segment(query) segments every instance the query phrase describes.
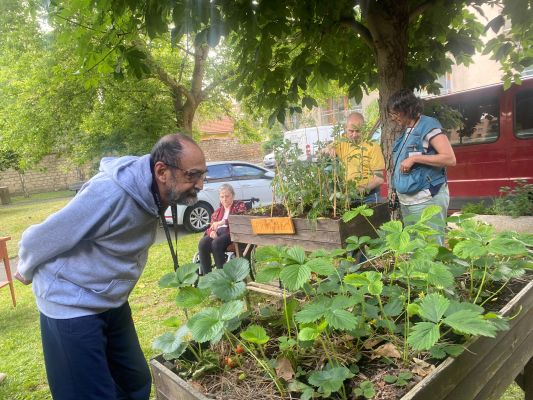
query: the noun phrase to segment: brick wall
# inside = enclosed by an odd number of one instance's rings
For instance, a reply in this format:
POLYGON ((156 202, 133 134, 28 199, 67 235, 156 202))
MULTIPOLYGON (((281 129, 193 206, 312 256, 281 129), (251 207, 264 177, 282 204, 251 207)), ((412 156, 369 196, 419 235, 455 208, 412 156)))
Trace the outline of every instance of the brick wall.
POLYGON ((213 161, 236 160, 246 161, 254 163, 261 164, 264 156, 260 143, 243 144, 239 143, 237 139, 233 138, 229 138, 225 139, 213 139, 203 140, 198 143, 204 152, 207 161, 213 161))
MULTIPOLYGON (((81 169, 74 166, 63 159, 59 159, 54 155, 50 155, 45 157, 37 167, 24 173, 26 189, 30 193, 35 193, 69 189, 67 188, 75 182, 86 180, 92 176, 87 168, 81 169)), ((223 139, 210 139, 201 141, 199 144, 206 156, 207 161, 240 160, 261 164, 264 156, 261 147, 261 143, 243 144, 239 143, 237 139, 231 138, 223 139)), ((5 171, 0 171, 0 186, 7 186, 11 195, 19 195, 23 193, 20 177, 17 171, 10 169, 5 171)))
MULTIPOLYGON (((77 168, 63 159, 58 158, 54 155, 48 155, 34 169, 27 171, 24 175, 26 190, 30 193, 35 193, 69 189, 68 188, 72 183, 88 179, 90 174, 87 168, 83 169, 77 168)), ((18 195, 23 193, 21 180, 18 172, 12 169, 4 171, 0 171, 0 186, 7 186, 11 195, 18 195)))

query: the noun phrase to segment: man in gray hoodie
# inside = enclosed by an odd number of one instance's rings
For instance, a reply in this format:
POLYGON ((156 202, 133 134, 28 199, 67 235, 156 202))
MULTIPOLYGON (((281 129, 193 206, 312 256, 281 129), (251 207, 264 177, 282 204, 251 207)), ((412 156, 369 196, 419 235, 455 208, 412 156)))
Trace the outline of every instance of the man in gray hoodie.
POLYGON ((157 142, 150 155, 139 157, 103 158, 100 165, 100 172, 85 184, 78 193, 64 208, 47 218, 43 223, 32 226, 24 232, 20 244, 17 278, 26 284, 32 283, 41 319, 41 332, 48 382, 54 399, 99 399, 148 399, 151 387, 151 376, 137 337, 128 302, 128 297, 139 278, 147 261, 148 250, 155 240, 159 214, 172 204, 195 204, 206 173, 205 158, 202 151, 193 140, 185 135, 167 135, 157 142))

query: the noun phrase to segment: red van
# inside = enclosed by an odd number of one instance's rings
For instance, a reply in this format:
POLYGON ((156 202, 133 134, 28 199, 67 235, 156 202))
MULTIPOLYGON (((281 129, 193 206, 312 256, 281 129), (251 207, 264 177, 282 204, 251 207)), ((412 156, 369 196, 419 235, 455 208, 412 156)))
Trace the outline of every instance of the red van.
POLYGON ((426 99, 429 104, 438 102, 448 105, 462 114, 463 128, 448 129, 450 141, 454 149, 457 161, 456 167, 447 168, 451 198, 450 209, 460 209, 464 203, 482 201, 499 195, 499 188, 503 186, 511 186, 514 179, 525 179, 533 183, 533 78, 524 78, 521 85, 514 85, 508 90, 503 90, 503 83, 426 99))

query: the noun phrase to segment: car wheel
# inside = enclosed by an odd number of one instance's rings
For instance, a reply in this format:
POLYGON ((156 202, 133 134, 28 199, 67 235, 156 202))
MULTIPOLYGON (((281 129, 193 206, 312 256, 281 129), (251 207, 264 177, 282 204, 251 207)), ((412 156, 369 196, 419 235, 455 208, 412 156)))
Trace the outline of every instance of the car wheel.
POLYGON ((208 204, 199 202, 193 206, 187 208, 184 214, 184 225, 187 230, 191 232, 198 232, 205 231, 209 225, 211 216, 213 210, 208 204))

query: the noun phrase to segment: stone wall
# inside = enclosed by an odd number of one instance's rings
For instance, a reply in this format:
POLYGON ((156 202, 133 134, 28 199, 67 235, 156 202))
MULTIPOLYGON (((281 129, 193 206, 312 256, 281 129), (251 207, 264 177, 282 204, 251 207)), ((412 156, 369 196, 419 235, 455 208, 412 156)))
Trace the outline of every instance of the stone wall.
MULTIPOLYGON (((58 158, 54 155, 50 155, 45 157, 37 167, 25 173, 24 175, 26 190, 30 193, 35 193, 62 190, 68 189, 73 183, 89 179, 92 175, 88 168, 83 169, 77 168, 63 159, 58 158)), ((222 139, 214 139, 204 140, 199 143, 206 156, 207 161, 241 160, 259 164, 261 164, 264 156, 261 147, 261 143, 243 144, 239 143, 237 139, 231 138, 226 138, 222 139)), ((0 171, 0 186, 7 186, 11 195, 22 195, 23 191, 20 177, 17 171, 10 169, 5 171, 0 171)))
POLYGON ((219 161, 238 160, 261 164, 264 156, 260 143, 243 144, 239 143, 237 139, 233 138, 227 138, 223 139, 213 139, 203 140, 198 143, 204 152, 207 161, 219 161))
MULTIPOLYGON (((80 169, 54 155, 48 155, 34 169, 27 171, 24 175, 26 190, 30 193, 48 192, 68 189, 71 184, 88 179, 90 174, 89 169, 80 169)), ((12 169, 4 171, 0 171, 0 186, 7 186, 11 195, 16 195, 23 194, 23 190, 20 176, 18 172, 12 169)))

